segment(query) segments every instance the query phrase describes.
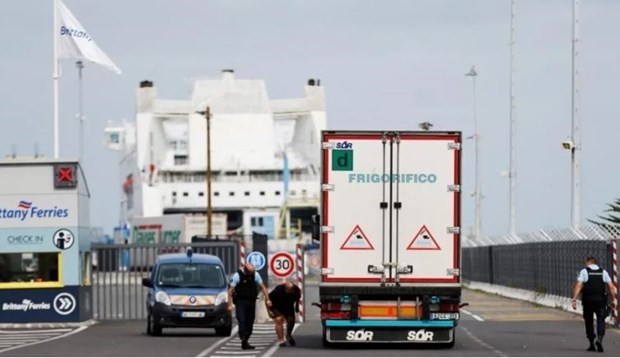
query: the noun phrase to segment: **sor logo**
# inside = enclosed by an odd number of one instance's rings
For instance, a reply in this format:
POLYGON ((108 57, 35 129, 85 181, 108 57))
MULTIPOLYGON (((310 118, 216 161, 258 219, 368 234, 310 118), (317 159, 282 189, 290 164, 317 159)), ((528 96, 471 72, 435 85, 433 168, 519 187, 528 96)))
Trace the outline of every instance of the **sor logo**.
POLYGON ((336 143, 336 149, 352 149, 352 146, 353 144, 347 141, 343 141, 345 142, 340 142, 336 143))
POLYGON ((434 332, 428 331, 428 332, 423 329, 416 331, 409 331, 408 333, 407 340, 410 341, 420 341, 425 342, 432 341, 434 337, 434 332))
POLYGON ((374 332, 370 331, 366 331, 363 329, 355 331, 353 330, 347 332, 346 339, 349 341, 371 341, 373 340, 374 332))

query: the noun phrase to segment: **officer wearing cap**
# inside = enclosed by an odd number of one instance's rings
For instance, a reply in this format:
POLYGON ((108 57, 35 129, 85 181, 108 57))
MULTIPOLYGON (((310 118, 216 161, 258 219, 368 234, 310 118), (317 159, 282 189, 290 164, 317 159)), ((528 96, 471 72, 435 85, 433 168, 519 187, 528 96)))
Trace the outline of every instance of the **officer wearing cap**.
POLYGON ((583 307, 583 316, 585 323, 586 331, 586 335, 590 343, 587 351, 592 351, 605 352, 602 343, 605 332, 605 320, 607 313, 608 296, 606 290, 606 285, 608 288, 613 300, 612 307, 616 304, 614 289, 609 274, 597 265, 597 261, 595 257, 590 256, 586 258, 586 267, 581 270, 579 274, 573 291, 572 302, 573 309, 577 308, 577 298, 581 292, 581 299, 583 307), (594 333, 593 320, 596 314, 597 324, 596 334, 594 333))

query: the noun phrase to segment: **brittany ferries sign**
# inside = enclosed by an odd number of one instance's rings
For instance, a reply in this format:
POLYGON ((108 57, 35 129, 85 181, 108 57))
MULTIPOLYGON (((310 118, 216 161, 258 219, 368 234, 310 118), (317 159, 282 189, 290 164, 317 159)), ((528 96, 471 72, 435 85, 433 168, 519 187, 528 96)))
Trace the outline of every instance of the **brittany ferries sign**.
POLYGON ((40 200, 32 198, 21 198, 0 200, 0 227, 42 227, 64 225, 71 224, 71 221, 76 221, 76 203, 68 198, 57 197, 36 198, 40 200))

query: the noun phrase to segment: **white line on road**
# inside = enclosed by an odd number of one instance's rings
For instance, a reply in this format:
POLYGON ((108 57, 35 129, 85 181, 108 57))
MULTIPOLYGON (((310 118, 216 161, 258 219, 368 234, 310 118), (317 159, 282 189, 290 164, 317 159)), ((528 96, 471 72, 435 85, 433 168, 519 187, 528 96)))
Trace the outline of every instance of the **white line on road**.
POLYGON ((55 329, 35 330, 0 330, 0 334, 4 334, 6 333, 10 334, 15 333, 23 333, 27 334, 38 333, 42 333, 63 332, 68 332, 72 330, 71 328, 66 328, 64 329, 55 329))
POLYGON ((205 357, 207 356, 221 344, 225 342, 237 334, 238 330, 238 326, 235 326, 231 332, 231 336, 229 337, 225 337, 219 340, 213 344, 208 348, 204 350, 197 355, 197 357, 205 357))
POLYGON ((216 351, 215 354, 226 354, 243 355, 256 354, 261 352, 257 350, 246 350, 244 351, 216 351))
POLYGON ((468 311, 463 309, 460 311, 472 317, 478 321, 482 322, 485 320, 479 316, 468 311))
MULTIPOLYGON (((279 346, 279 342, 277 340, 276 343, 267 351, 261 356, 264 357, 270 357, 278 350, 279 346)), ((292 333, 294 333, 300 325, 298 324, 297 323, 293 329, 292 333)))
POLYGON ((83 326, 74 330, 55 337, 50 338, 39 341, 8 348, 4 349, 0 349, 0 353, 3 353, 12 350, 26 347, 55 340, 67 337, 78 333, 88 328, 90 326, 83 326))
POLYGON ((492 351, 498 355, 499 356, 503 357, 507 357, 507 355, 502 352, 494 347, 486 343, 477 337, 471 332, 466 328, 463 326, 461 326, 461 329, 476 342, 486 348, 492 351))

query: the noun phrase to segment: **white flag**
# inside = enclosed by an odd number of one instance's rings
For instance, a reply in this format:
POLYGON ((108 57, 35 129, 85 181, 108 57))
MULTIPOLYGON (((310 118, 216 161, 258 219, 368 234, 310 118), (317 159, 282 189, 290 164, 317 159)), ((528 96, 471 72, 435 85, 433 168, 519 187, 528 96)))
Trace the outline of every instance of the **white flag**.
POLYGON ((55 30, 57 38, 57 55, 58 59, 62 58, 73 59, 85 59, 101 65, 119 74, 122 72, 113 62, 96 44, 90 35, 74 16, 61 0, 57 0, 58 5, 56 9, 57 12, 58 26, 55 30))

